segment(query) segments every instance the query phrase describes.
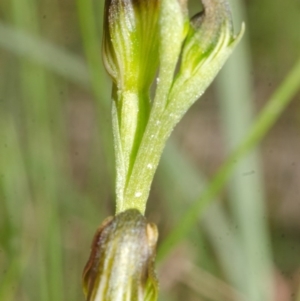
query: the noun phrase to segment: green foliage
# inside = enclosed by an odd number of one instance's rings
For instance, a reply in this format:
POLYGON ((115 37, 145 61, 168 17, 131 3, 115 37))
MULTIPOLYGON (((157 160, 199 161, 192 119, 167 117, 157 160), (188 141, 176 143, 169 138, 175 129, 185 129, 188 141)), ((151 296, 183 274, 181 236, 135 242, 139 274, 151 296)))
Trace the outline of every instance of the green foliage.
MULTIPOLYGON (((93 232, 103 218, 114 213, 114 176, 110 110, 110 85, 101 63, 101 45, 103 2, 78 0, 76 8, 73 1, 2 0, 0 7, 0 301, 83 300, 81 273, 86 260, 93 232)), ((297 62, 298 31, 297 6, 294 2, 275 3, 268 0, 247 2, 248 21, 246 33, 250 33, 250 44, 243 40, 232 56, 237 65, 228 67, 223 76, 226 81, 210 89, 199 107, 195 105, 183 121, 184 135, 180 134, 181 127, 175 130, 172 145, 164 153, 147 210, 149 218, 159 224, 162 243, 160 273, 160 300, 168 301, 185 300, 263 300, 274 291, 260 272, 264 266, 271 266, 272 277, 275 270, 286 273, 277 273, 278 288, 285 287, 287 295, 298 301, 300 294, 298 280, 289 281, 299 271, 299 258, 294 250, 299 234, 296 221, 278 216, 282 206, 275 201, 284 202, 277 190, 269 190, 274 178, 287 177, 291 170, 296 170, 297 160, 291 169, 280 169, 280 160, 276 161, 279 172, 269 177, 270 165, 265 161, 256 163, 267 172, 264 180, 257 180, 268 196, 268 212, 263 211, 262 203, 248 201, 258 190, 245 188, 249 183, 248 168, 241 170, 245 185, 236 185, 237 181, 227 180, 231 166, 222 182, 223 193, 212 193, 217 197, 213 203, 211 197, 200 207, 199 196, 213 183, 209 179, 214 169, 208 165, 218 165, 220 158, 201 160, 204 151, 208 146, 212 155, 216 152, 222 157, 222 147, 218 150, 218 130, 212 129, 213 140, 206 139, 202 133, 210 134, 211 124, 219 123, 216 128, 228 129, 225 141, 236 141, 227 148, 231 150, 241 143, 239 132, 243 127, 243 141, 252 141, 239 156, 244 157, 249 148, 263 139, 265 145, 272 136, 286 137, 291 151, 295 146, 292 134, 299 132, 299 96, 294 94, 299 87, 299 66, 297 62), (244 128, 240 119, 231 130, 233 119, 259 107, 262 101, 267 104, 256 129, 249 140, 249 127, 244 128), (181 229, 177 234, 178 247, 174 244, 167 246, 167 236, 178 225, 186 230, 179 240, 181 229), (199 207, 188 227, 183 216, 193 204, 199 207), (188 142, 194 130, 188 126, 203 117, 192 139, 195 143, 201 140, 199 148, 188 142), (250 61, 250 49, 253 53, 252 62, 255 71, 246 70, 240 58, 250 61), (230 108, 223 105, 234 96, 238 101, 230 108), (220 97, 220 108, 214 105, 214 91, 220 97), (238 94, 248 84, 252 93, 238 94), (263 258, 260 251, 272 248, 263 258), (295 64, 293 71, 286 73, 287 68, 295 64), (178 141, 183 141, 180 145, 182 152, 178 153, 178 141), (218 119, 226 114, 230 117, 218 119)), ((182 26, 181 37, 187 35, 186 18, 171 27, 182 26)), ((292 180, 284 188, 284 194, 289 195, 296 191, 292 180)), ((173 72, 159 75, 170 86, 173 79, 173 72)), ((162 85, 157 88, 156 97, 166 94, 162 85)), ((282 144, 272 144, 270 152, 279 151, 282 144)), ((243 1, 232 1, 232 7, 238 10, 243 1)), ((200 5, 195 0, 191 6, 200 5)), ((236 177, 242 177, 239 169, 236 177)), ((281 154, 282 159, 290 154, 281 154)))

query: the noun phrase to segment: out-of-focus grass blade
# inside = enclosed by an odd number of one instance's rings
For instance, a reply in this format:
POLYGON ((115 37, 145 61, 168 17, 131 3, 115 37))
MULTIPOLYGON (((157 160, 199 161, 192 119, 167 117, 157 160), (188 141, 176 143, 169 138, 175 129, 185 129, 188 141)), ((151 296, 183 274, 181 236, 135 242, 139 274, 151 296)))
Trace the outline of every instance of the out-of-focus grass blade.
POLYGON ((1 263, 1 268, 5 268, 6 272, 0 277, 0 300, 13 300, 15 292, 11 288, 18 285, 24 271, 25 262, 24 257, 24 251, 20 257, 19 250, 30 247, 23 239, 22 234, 22 226, 24 206, 30 198, 26 169, 25 168, 17 133, 14 124, 10 115, 5 115, 0 113, 0 175, 0 192, 2 196, 0 200, 1 212, 1 222, 4 223, 4 229, 0 231, 0 237, 3 248, 2 250, 4 258, 11 259, 1 263))
MULTIPOLYGON (((31 63, 27 58, 23 57, 20 61, 19 79, 21 95, 22 115, 24 116, 25 140, 24 154, 26 157, 26 164, 32 188, 32 201, 34 201, 36 206, 36 214, 35 218, 38 228, 38 241, 37 256, 41 261, 35 270, 31 267, 31 271, 35 276, 36 285, 40 294, 39 299, 43 301, 64 299, 63 282, 63 274, 61 234, 59 220, 58 198, 59 168, 56 159, 52 134, 54 131, 52 123, 57 124, 60 117, 56 116, 51 121, 51 109, 57 105, 58 101, 58 97, 53 97, 50 85, 52 79, 50 75, 46 73, 42 66, 31 63), (39 274, 38 268, 41 269, 39 274)), ((34 34, 39 32, 39 21, 38 2, 35 0, 28 0, 24 1, 12 0, 10 3, 13 21, 16 26, 34 34)), ((31 300, 36 298, 36 292, 29 289, 29 283, 26 292, 31 300)), ((22 281, 25 283, 30 279, 26 278, 22 281)))
MULTIPOLYGON (((112 132, 110 118, 110 98, 111 84, 106 75, 102 61, 101 50, 101 40, 102 34, 100 34, 99 25, 96 21, 95 10, 96 4, 91 1, 77 0, 77 10, 84 50, 87 59, 88 69, 91 81, 92 90, 97 100, 96 103, 98 127, 103 146, 107 167, 107 172, 110 176, 110 178, 114 178, 114 165, 112 160, 114 151, 113 152, 112 132), (102 87, 108 87, 105 89, 102 87)), ((97 10, 97 15, 103 16, 103 10, 104 0, 101 4, 101 9, 97 10)), ((91 157, 91 166, 95 165, 91 157)))
MULTIPOLYGON (((239 282, 239 289, 243 291, 250 300, 265 301, 273 299, 272 294, 272 259, 270 249, 270 240, 267 227, 264 193, 264 189, 259 152, 255 150, 249 154, 245 155, 236 165, 232 173, 231 179, 228 184, 228 197, 229 203, 233 217, 233 222, 236 226, 242 254, 244 259, 243 266, 240 267, 243 281, 239 282)), ((221 125, 225 138, 225 148, 228 154, 237 147, 246 135, 251 126, 255 109, 253 99, 250 62, 251 58, 247 31, 241 42, 234 53, 234 56, 230 58, 221 71, 217 81, 218 95, 222 123, 221 125)), ((244 7, 241 0, 232 0, 233 15, 237 25, 242 23, 245 19, 244 7)))
MULTIPOLYGON (((82 35, 84 50, 86 55, 88 67, 88 71, 91 78, 92 88, 97 98, 99 103, 103 106, 109 106, 110 102, 110 89, 103 89, 99 83, 106 84, 110 86, 108 79, 105 75, 105 71, 103 67, 102 61, 101 50, 101 36, 97 29, 97 23, 95 18, 95 14, 94 5, 92 1, 77 0, 77 8, 79 20, 79 23, 82 35)), ((96 14, 103 15, 102 11, 100 11, 96 14)))
POLYGON ((299 285, 297 294, 296 301, 300 301, 300 283, 299 285))
POLYGON ((10 26, 0 22, 0 47, 23 58, 30 60, 34 63, 37 63, 63 77, 68 80, 75 82, 86 87, 90 86, 88 70, 83 60, 79 57, 64 49, 30 33, 22 29, 10 26))
POLYGON ((236 290, 225 282, 217 278, 203 270, 191 263, 187 263, 188 267, 188 271, 182 274, 180 278, 180 281, 190 288, 200 296, 205 298, 209 300, 222 301, 251 301, 242 294, 236 290))
MULTIPOLYGON (((163 155, 158 175, 162 183, 161 188, 165 199, 168 203, 168 207, 173 217, 177 215, 176 219, 180 222, 180 215, 186 207, 190 206, 195 199, 201 192, 207 184, 207 182, 204 177, 192 164, 184 155, 177 150, 174 144, 169 142, 163 155)), ((237 239, 236 234, 225 213, 217 199, 215 201, 199 219, 201 225, 192 231, 197 232, 201 231, 205 232, 214 249, 216 255, 224 273, 229 282, 236 287, 240 287, 240 285, 243 280, 243 255, 240 248, 240 244, 237 239), (234 269, 232 265, 232 258, 234 258, 234 269)), ((203 246, 197 244, 198 249, 203 246)), ((160 260, 159 255, 162 253, 158 253, 158 260, 160 260)), ((200 253, 204 253, 202 249, 200 253)))
POLYGON ((246 136, 236 149, 228 158, 219 170, 208 186, 204 190, 201 197, 193 203, 193 204, 184 215, 181 220, 162 244, 159 251, 159 255, 161 258, 165 257, 175 244, 182 240, 190 230, 198 219, 200 214, 203 214, 204 210, 217 195, 224 186, 231 174, 238 161, 254 147, 258 144, 268 131, 273 125, 290 102, 300 86, 300 58, 291 71, 280 86, 270 98, 265 107, 259 115, 246 136))

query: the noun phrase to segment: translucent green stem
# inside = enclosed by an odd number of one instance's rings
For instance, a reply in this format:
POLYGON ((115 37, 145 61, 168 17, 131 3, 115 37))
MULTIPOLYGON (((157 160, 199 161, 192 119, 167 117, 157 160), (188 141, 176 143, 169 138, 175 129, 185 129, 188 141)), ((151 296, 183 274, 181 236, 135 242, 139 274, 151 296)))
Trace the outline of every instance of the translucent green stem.
POLYGON ((115 146, 117 174, 116 186, 117 202, 117 213, 121 212, 129 208, 127 203, 127 199, 124 200, 125 188, 129 180, 137 153, 147 124, 150 107, 150 102, 148 92, 136 92, 124 91, 126 92, 117 91, 114 87, 113 96, 114 101, 112 114, 113 116, 113 129, 115 142, 115 146))
POLYGON ((148 124, 142 141, 138 151, 137 155, 124 195, 124 209, 136 208, 144 213, 152 181, 167 139, 180 118, 179 116, 176 118, 170 118, 170 111, 167 109, 160 113, 153 111, 148 124))

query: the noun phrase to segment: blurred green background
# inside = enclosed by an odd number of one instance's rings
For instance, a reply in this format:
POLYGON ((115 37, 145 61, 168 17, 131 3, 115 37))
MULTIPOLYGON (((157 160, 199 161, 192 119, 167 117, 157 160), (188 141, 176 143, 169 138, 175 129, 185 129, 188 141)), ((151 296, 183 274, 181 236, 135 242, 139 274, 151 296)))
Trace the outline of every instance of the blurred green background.
MULTIPOLYGON (((300 301, 300 93, 296 93, 300 80, 300 67, 289 77, 291 69, 299 65, 300 34, 299 29, 300 4, 298 0, 282 1, 260 0, 245 1, 231 0, 236 32, 244 19, 246 25, 246 35, 217 79, 201 99, 189 111, 173 133, 164 154, 154 182, 146 213, 149 220, 158 224, 160 235, 158 250, 158 272, 160 280, 160 300, 169 301, 185 300, 226 301, 300 301), (209 198, 203 207, 199 198, 208 183, 212 183, 214 175, 233 149, 246 137, 258 113, 271 101, 286 98, 281 111, 271 110, 274 123, 270 130, 260 131, 263 138, 252 152, 238 161, 230 179, 215 199, 209 198), (184 226, 185 211, 198 202, 197 219, 184 226), (169 234, 176 235, 182 230, 185 237, 176 243, 168 243, 169 234)), ((84 300, 81 285, 81 273, 89 254, 89 247, 95 230, 105 217, 114 213, 114 159, 111 128, 110 105, 110 82, 103 68, 101 57, 103 1, 72 0, 1 0, 0 5, 0 301, 84 300)), ((190 1, 191 15, 201 9, 200 0, 190 1)))

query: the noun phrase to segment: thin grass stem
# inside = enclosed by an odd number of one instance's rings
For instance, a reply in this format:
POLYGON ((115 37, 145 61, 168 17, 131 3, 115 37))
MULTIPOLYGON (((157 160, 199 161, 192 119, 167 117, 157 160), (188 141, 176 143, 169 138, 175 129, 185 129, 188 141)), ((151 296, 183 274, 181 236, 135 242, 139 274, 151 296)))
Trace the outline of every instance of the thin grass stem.
POLYGON ((159 248, 158 255, 158 260, 162 260, 177 243, 182 240, 194 225, 200 214, 203 214, 204 210, 217 195, 226 183, 238 161, 257 145, 271 128, 287 106, 292 100, 300 85, 300 58, 283 82, 270 98, 266 105, 251 128, 248 134, 245 138, 232 154, 227 159, 210 183, 203 192, 201 197, 191 206, 183 216, 180 223, 175 227, 159 248))

